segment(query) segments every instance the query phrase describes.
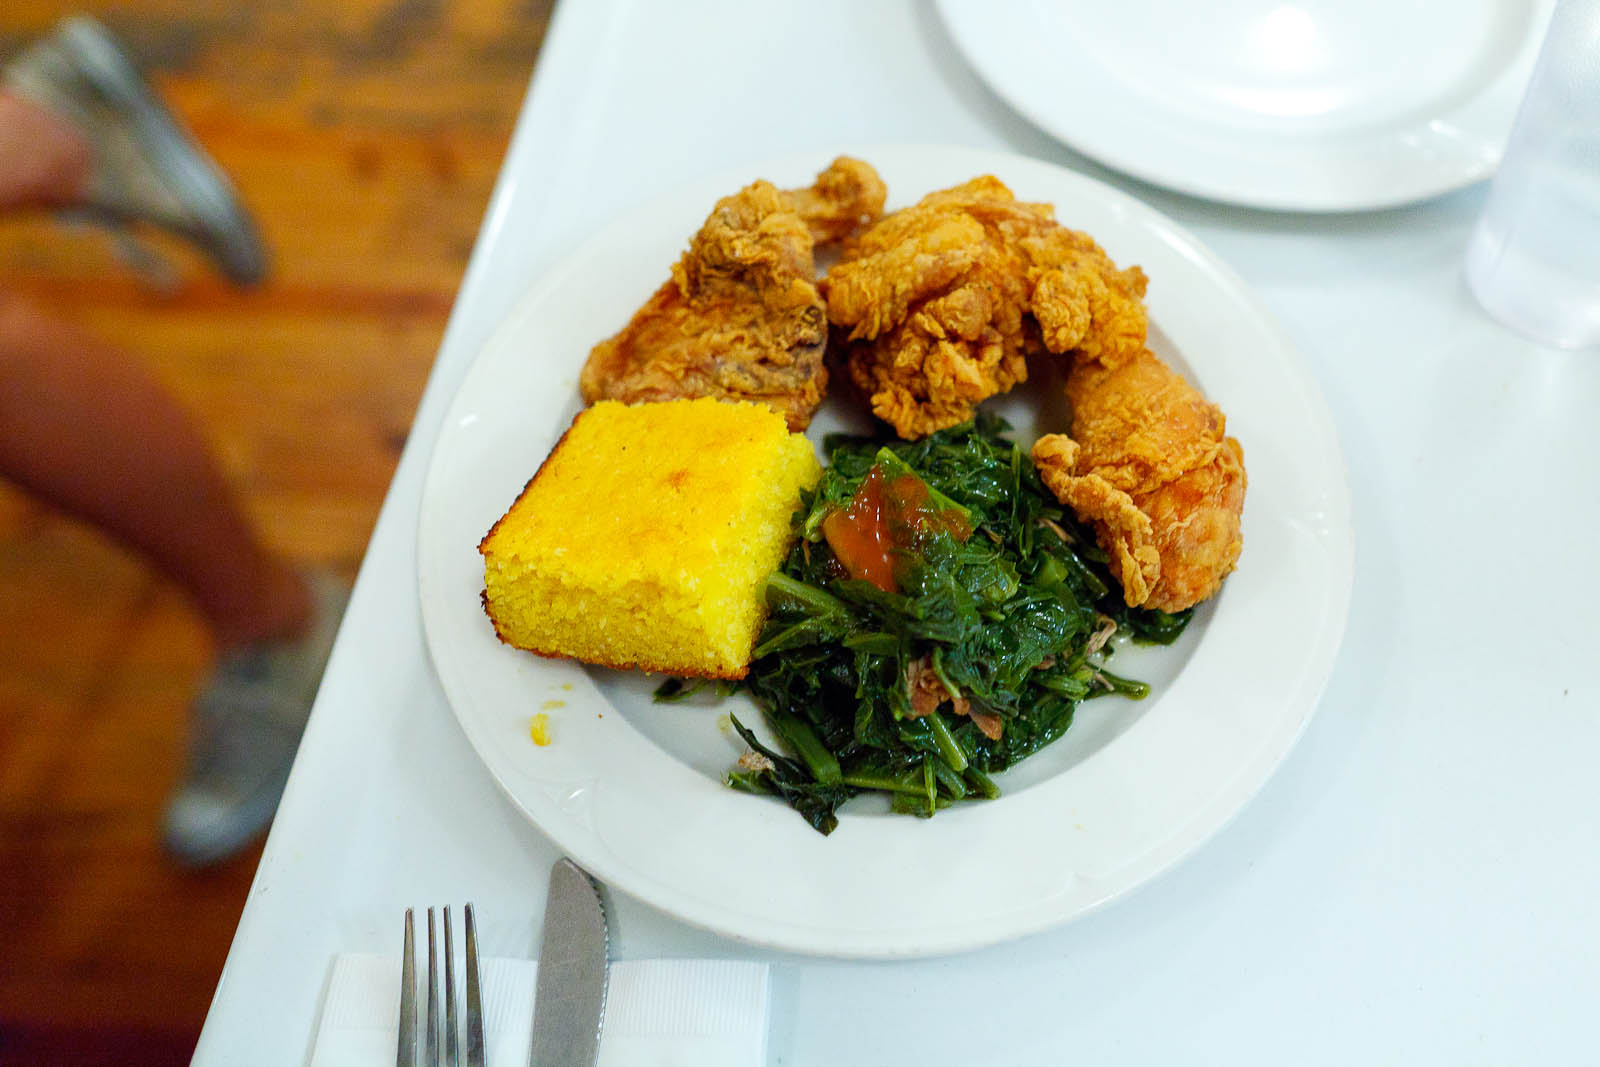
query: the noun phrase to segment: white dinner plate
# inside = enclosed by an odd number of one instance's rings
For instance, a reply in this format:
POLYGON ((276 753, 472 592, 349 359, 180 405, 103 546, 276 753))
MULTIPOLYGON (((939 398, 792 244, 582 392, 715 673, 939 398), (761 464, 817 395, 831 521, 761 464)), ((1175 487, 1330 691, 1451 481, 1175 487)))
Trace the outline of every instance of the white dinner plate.
POLYGON ((937 0, 945 25, 973 68, 1004 100, 1048 133, 1109 167, 1179 192, 1247 206, 1314 212, 1373 209, 1421 200, 1488 177, 1497 165, 1552 10, 1552 0, 1121 0, 1112 4, 1083 0, 937 0))
MULTIPOLYGON (((1021 198, 1053 202, 1063 222, 1094 234, 1119 264, 1141 264, 1148 274, 1152 346, 1221 405, 1244 448, 1249 478, 1240 566, 1174 647, 1118 650, 1117 670, 1152 682, 1155 692, 1141 703, 1114 696, 1086 702, 1065 738, 998 778, 1005 795, 916 820, 863 797, 842 808, 837 830, 825 838, 780 802, 729 790, 721 779, 743 748, 725 716, 756 724, 761 716, 741 695, 718 705, 654 705, 654 679, 541 658, 500 645, 481 608, 480 538, 511 503, 578 410, 577 374, 592 344, 618 330, 658 284, 717 199, 760 175, 786 186, 805 185, 829 160, 811 155, 697 182, 615 222, 535 284, 475 359, 445 419, 425 482, 418 541, 420 597, 429 647, 449 702, 472 745, 506 794, 558 847, 611 886, 681 919, 736 939, 797 952, 843 957, 908 957, 981 947, 1062 923, 1127 892, 1198 848, 1256 793, 1305 726, 1328 677, 1346 621, 1353 562, 1347 479, 1331 419, 1306 366, 1239 278, 1192 237, 1144 204, 1088 178, 1027 158, 961 149, 898 146, 857 149, 887 180, 891 208, 983 172, 999 175, 1021 198), (547 713, 551 743, 540 748, 529 737, 530 717, 547 713)), ((1025 435, 1040 402, 1020 389, 1004 407, 1025 435)), ((813 424, 812 437, 847 419, 848 400, 835 396, 813 424)))

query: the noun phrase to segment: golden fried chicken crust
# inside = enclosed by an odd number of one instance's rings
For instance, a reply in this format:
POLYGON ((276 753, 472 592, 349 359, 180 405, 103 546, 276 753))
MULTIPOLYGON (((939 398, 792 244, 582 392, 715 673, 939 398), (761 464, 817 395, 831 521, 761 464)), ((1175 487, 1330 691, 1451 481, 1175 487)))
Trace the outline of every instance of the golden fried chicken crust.
POLYGON ((1226 435, 1224 414, 1148 349, 1111 367, 1102 359, 1081 358, 1067 377, 1067 394, 1073 410, 1071 435, 1053 434, 1039 438, 1031 453, 1044 485, 1093 528, 1130 605, 1174 612, 1183 610, 1214 594, 1237 563, 1242 546, 1241 515, 1247 480, 1239 441, 1226 435))
POLYGON ((840 240, 880 213, 885 189, 874 171, 864 163, 840 157, 810 189, 785 192, 761 180, 718 202, 664 283, 618 334, 594 346, 580 376, 580 391, 587 404, 606 398, 632 403, 707 396, 762 402, 783 414, 791 430, 803 430, 823 398, 828 378, 823 359, 828 335, 825 305, 815 282, 814 248, 817 240, 840 240))
POLYGON ((818 176, 810 188, 788 190, 787 194, 795 211, 807 226, 817 245, 833 244, 849 238, 881 216, 887 194, 886 186, 873 167, 863 161, 842 155, 818 176))
POLYGON ((1114 360, 1129 359, 1144 347, 1147 320, 1142 302, 1147 280, 1137 266, 1121 271, 1088 235, 1060 226, 1050 205, 1019 202, 998 178, 983 176, 927 196, 913 206, 887 216, 844 245, 841 257, 822 282, 830 320, 842 332, 847 370, 876 413, 905 438, 919 437, 970 418, 977 404, 1026 380, 1029 354, 1078 352, 1114 360))

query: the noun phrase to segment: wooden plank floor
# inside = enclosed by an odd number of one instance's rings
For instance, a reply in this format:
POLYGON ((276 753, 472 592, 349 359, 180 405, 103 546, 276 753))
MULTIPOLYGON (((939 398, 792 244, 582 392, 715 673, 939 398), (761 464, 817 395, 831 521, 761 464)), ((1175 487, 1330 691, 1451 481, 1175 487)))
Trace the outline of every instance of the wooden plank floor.
MULTIPOLYGON (((183 276, 174 292, 158 293, 117 260, 107 239, 41 218, 0 220, 0 282, 145 358, 201 420, 268 542, 298 560, 354 574, 386 490, 484 210, 547 23, 549 0, 119 0, 90 8, 125 39, 169 101, 233 177, 275 251, 270 284, 249 294, 229 290, 180 244, 159 242, 183 276)), ((155 837, 162 805, 178 770, 187 706, 211 659, 207 636, 180 593, 120 547, 0 484, 0 926, 7 940, 0 972, 0 1063, 188 1062, 259 853, 202 874, 184 874, 163 861, 155 837)), ((9 55, 75 8, 54 0, 5 0, 0 6, 0 57, 9 55)))

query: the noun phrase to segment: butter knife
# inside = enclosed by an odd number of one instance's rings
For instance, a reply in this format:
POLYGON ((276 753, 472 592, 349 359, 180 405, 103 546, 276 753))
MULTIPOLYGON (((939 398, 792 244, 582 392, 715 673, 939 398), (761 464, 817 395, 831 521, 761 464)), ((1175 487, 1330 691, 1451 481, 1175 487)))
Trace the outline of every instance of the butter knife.
POLYGON ((543 926, 543 941, 537 976, 529 1067, 592 1067, 596 1063, 607 988, 608 934, 604 907, 597 887, 590 877, 569 859, 559 860, 552 869, 543 926))

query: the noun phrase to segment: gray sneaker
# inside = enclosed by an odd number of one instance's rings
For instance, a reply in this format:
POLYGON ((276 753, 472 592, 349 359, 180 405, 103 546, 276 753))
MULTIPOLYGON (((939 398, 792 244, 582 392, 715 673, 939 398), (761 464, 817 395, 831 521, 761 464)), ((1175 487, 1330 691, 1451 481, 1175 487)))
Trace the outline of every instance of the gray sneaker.
POLYGON ((184 777, 167 807, 164 832, 164 846, 178 862, 196 867, 218 862, 242 849, 270 824, 278 806, 348 598, 348 587, 329 575, 308 575, 315 603, 312 628, 299 640, 261 645, 223 657, 194 707, 189 757, 184 777))
POLYGON ((79 16, 62 21, 53 34, 34 43, 5 68, 4 81, 12 91, 70 122, 90 144, 94 160, 85 211, 116 229, 136 221, 154 224, 192 241, 211 257, 226 277, 240 286, 258 283, 266 273, 266 256, 254 225, 222 171, 192 139, 141 76, 125 52, 103 26, 88 17, 79 16))

